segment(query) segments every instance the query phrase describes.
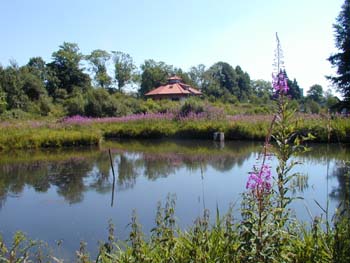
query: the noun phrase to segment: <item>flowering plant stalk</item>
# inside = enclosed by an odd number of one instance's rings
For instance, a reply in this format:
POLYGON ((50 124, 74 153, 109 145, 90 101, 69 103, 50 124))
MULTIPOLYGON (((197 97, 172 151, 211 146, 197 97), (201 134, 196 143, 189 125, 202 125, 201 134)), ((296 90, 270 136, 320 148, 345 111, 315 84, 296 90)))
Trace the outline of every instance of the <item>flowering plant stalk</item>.
POLYGON ((242 210, 243 221, 241 230, 242 246, 244 258, 242 258, 244 262, 279 262, 284 261, 290 251, 281 251, 282 247, 287 248, 291 238, 294 236, 288 229, 287 225, 292 223, 290 217, 289 211, 287 207, 293 199, 288 195, 289 189, 289 181, 298 174, 290 172, 298 162, 291 160, 291 156, 304 151, 307 149, 300 143, 306 140, 311 139, 311 135, 303 136, 297 132, 299 123, 295 118, 296 109, 290 108, 288 93, 289 89, 285 72, 283 69, 282 52, 278 37, 277 39, 276 62, 277 68, 276 73, 272 75, 273 80, 274 96, 277 102, 276 112, 271 122, 269 130, 265 140, 262 153, 259 157, 259 165, 255 165, 249 175, 246 187, 248 191, 243 195, 242 210), (278 162, 275 175, 272 173, 270 162, 272 155, 276 158, 278 162))

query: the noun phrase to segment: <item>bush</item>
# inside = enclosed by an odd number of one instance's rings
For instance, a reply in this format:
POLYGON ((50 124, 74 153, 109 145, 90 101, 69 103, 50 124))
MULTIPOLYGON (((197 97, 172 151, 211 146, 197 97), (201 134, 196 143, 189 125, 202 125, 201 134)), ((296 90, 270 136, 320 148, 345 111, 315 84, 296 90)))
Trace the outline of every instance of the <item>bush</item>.
POLYGON ((187 116, 190 112, 198 114, 199 113, 204 112, 204 105, 203 101, 200 100, 195 98, 188 98, 181 107, 179 113, 182 116, 187 116))

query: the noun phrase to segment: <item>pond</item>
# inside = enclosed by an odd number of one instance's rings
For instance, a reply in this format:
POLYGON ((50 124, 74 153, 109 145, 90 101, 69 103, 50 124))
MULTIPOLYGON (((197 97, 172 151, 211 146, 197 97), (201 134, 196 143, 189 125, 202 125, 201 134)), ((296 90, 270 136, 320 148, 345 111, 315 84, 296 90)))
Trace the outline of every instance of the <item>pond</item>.
MULTIPOLYGON (((262 144, 254 142, 245 142, 235 141, 222 144, 210 141, 146 141, 124 141, 106 142, 99 148, 87 148, 1 153, 0 158, 0 234, 8 244, 14 233, 20 229, 32 238, 46 241, 60 257, 71 258, 79 247, 79 242, 84 240, 92 256, 96 255, 98 241, 107 240, 108 233, 107 228, 109 219, 115 226, 117 238, 124 240, 128 239, 130 217, 135 209, 143 230, 147 234, 154 226, 155 215, 158 202, 165 202, 169 193, 175 195, 177 224, 182 228, 189 227, 197 217, 203 214, 204 209, 210 209, 212 221, 215 216, 216 206, 222 215, 233 205, 235 218, 239 218, 239 211, 240 194, 244 191, 248 175, 257 160, 262 144), (114 186, 108 150, 111 149, 115 176, 114 186)), ((312 145, 312 151, 295 158, 303 163, 292 171, 305 174, 293 182, 294 187, 293 196, 302 196, 304 200, 297 200, 292 205, 299 219, 310 222, 313 216, 325 216, 319 205, 324 209, 329 205, 330 217, 339 203, 344 188, 341 177, 341 162, 349 159, 349 149, 342 145, 316 145, 312 145)), ((276 167, 276 160, 271 160, 272 167, 276 167)))

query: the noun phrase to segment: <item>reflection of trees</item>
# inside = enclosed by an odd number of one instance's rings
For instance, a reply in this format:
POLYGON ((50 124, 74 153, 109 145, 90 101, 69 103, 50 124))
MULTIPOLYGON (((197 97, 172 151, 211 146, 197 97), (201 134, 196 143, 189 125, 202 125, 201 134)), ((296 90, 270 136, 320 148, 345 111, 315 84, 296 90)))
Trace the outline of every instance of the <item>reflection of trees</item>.
POLYGON ((51 162, 42 161, 42 162, 37 161, 22 163, 14 163, 0 166, 0 199, 4 201, 9 193, 16 194, 21 193, 26 185, 33 187, 38 192, 46 192, 52 184, 57 187, 57 193, 65 198, 68 202, 73 203, 80 202, 83 197, 82 192, 86 190, 83 180, 91 169, 92 164, 91 161, 81 158, 72 158, 65 161, 51 162))
POLYGON ((306 152, 299 156, 298 155, 298 159, 311 161, 315 160, 315 163, 322 163, 326 164, 328 161, 333 160, 345 160, 349 158, 350 154, 350 149, 349 145, 345 144, 310 144, 309 146, 311 150, 306 152))
MULTIPOLYGON (((8 194, 18 194, 22 192, 26 185, 31 187, 40 192, 46 192, 52 185, 57 189, 57 193, 70 203, 75 203, 83 200, 84 192, 92 190, 102 193, 109 193, 112 187, 111 178, 111 169, 107 151, 91 150, 77 151, 37 152, 26 152, 22 155, 0 159, 0 204, 4 203, 8 194)), ((241 166, 253 152, 259 151, 258 145, 253 143, 238 143, 226 142, 224 148, 218 148, 210 141, 203 142, 195 141, 167 142, 135 142, 118 144, 112 150, 114 154, 114 166, 117 178, 118 191, 131 188, 135 185, 137 177, 143 174, 148 180, 156 180, 163 177, 167 177, 175 173, 183 167, 190 171, 206 170, 210 167, 222 172, 231 170, 235 165, 241 166)))
MULTIPOLYGON (((83 152, 63 152, 49 153, 43 152, 18 155, 18 161, 14 158, 2 159, 0 165, 0 208, 4 203, 8 194, 20 194, 24 189, 26 185, 31 187, 38 192, 46 192, 52 186, 57 187, 57 193, 70 203, 82 202, 85 191, 94 190, 100 193, 109 193, 112 187, 111 178, 111 169, 108 155, 105 151, 83 152)), ((160 143, 152 145, 148 141, 142 149, 142 143, 135 142, 140 151, 130 151, 122 149, 114 150, 114 166, 117 177, 118 190, 130 189, 135 185, 137 177, 142 174, 150 180, 156 180, 163 177, 167 177, 175 173, 182 167, 192 171, 199 171, 201 168, 205 170, 210 166, 219 171, 227 171, 236 165, 241 165, 250 155, 252 151, 257 146, 237 145, 230 146, 228 142, 223 150, 213 146, 212 142, 194 143, 187 141, 182 143, 160 143)))
POLYGON ((348 162, 340 162, 335 168, 333 172, 333 176, 337 178, 339 183, 337 188, 332 189, 330 196, 340 201, 344 201, 349 202, 350 194, 350 163, 348 162))
POLYGON ((92 178, 92 181, 89 186, 90 189, 94 189, 99 193, 107 193, 111 191, 112 185, 110 181, 109 182, 110 172, 110 167, 109 158, 107 154, 108 153, 100 153, 96 158, 95 164, 91 172, 90 172, 88 176, 92 178))
POLYGON ((135 160, 131 158, 127 158, 124 153, 121 153, 120 156, 118 164, 118 178, 117 182, 120 190, 125 189, 131 188, 135 185, 138 174, 135 163, 135 160))
POLYGON ((76 203, 82 201, 83 197, 82 193, 86 190, 83 180, 91 170, 94 164, 83 158, 73 158, 63 163, 57 164, 52 164, 49 169, 55 173, 49 175, 51 185, 56 185, 58 194, 63 196, 70 203, 76 203))

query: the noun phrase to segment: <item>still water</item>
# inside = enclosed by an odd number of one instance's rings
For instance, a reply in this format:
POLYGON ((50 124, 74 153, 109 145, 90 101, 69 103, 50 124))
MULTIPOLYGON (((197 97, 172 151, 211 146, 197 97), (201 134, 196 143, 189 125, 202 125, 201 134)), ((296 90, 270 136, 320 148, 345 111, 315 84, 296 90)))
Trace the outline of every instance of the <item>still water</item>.
MULTIPOLYGON (((71 258, 82 240, 86 241, 89 251, 95 256, 98 241, 108 240, 107 226, 110 219, 115 226, 117 238, 124 240, 128 239, 130 217, 134 208, 146 234, 153 228, 157 203, 164 203, 168 194, 176 194, 176 214, 178 225, 182 228, 189 227, 205 208, 211 210, 213 219, 217 205, 223 215, 233 203, 235 216, 239 218, 239 207, 240 195, 245 189, 248 173, 257 162, 262 143, 244 142, 227 142, 223 145, 210 141, 119 141, 105 143, 101 148, 65 149, 41 151, 23 151, 0 154, 0 234, 8 244, 16 231, 21 230, 34 239, 44 240, 62 257, 71 258), (115 176, 114 188, 108 149, 111 149, 115 176)), ((295 158, 303 163, 293 170, 305 175, 294 182, 294 196, 302 196, 303 200, 294 201, 293 207, 299 220, 311 221, 312 216, 325 216, 315 200, 325 209, 329 204, 329 211, 333 212, 340 200, 344 185, 341 178, 341 163, 345 160, 349 160, 349 149, 340 144, 335 145, 312 145, 312 151, 295 158)), ((271 159, 272 170, 276 165, 276 161, 271 159)))

